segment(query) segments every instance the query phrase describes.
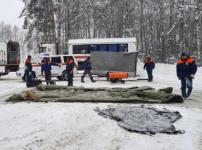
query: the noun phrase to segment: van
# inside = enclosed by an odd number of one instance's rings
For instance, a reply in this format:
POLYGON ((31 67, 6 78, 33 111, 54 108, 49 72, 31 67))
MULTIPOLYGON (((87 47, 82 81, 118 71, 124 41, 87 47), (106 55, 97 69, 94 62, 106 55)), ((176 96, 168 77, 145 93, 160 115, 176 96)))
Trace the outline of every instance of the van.
MULTIPOLYGON (((42 60, 49 58, 51 62, 57 64, 61 66, 56 66, 52 65, 51 73, 51 77, 55 77, 59 80, 67 80, 66 63, 67 59, 72 55, 52 55, 50 56, 40 56, 38 62, 36 63, 32 63, 32 75, 33 79, 37 78, 41 78, 44 77, 41 73, 42 60)), ((25 81, 25 67, 23 67, 17 71, 16 74, 17 76, 22 78, 23 81, 25 81)), ((75 58, 72 56, 74 59, 76 66, 79 66, 75 58)), ((74 73, 75 75, 77 72, 77 70, 75 66, 74 73)))

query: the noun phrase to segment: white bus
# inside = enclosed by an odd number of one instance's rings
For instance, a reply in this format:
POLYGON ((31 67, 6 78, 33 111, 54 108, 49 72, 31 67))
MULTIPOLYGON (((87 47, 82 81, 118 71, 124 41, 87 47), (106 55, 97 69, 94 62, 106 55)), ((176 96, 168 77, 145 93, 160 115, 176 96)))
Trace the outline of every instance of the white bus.
POLYGON ((137 43, 136 38, 107 38, 103 39, 73 39, 68 41, 68 54, 73 55, 77 61, 78 63, 78 70, 82 70, 82 65, 85 59, 90 56, 91 52, 99 51, 100 52, 124 52, 128 53, 137 52, 137 43))
MULTIPOLYGON (((82 64, 87 57, 89 57, 92 51, 107 52, 124 52, 128 53, 137 52, 137 42, 135 37, 131 38, 114 38, 94 39, 72 39, 67 42, 68 43, 62 43, 63 47, 61 51, 59 52, 62 54, 66 54, 74 56, 78 63, 78 70, 82 70, 82 64)), ((40 53, 47 54, 50 56, 59 54, 58 45, 56 44, 39 44, 40 52, 40 53)))

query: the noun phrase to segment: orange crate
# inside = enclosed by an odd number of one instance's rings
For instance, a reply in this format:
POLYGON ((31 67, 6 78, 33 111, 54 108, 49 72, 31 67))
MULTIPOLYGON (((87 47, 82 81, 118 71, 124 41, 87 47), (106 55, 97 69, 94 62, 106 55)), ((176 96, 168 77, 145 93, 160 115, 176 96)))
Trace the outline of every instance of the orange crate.
POLYGON ((128 73, 126 72, 109 72, 109 77, 108 75, 109 80, 115 80, 113 79, 120 80, 124 78, 128 78, 128 73))

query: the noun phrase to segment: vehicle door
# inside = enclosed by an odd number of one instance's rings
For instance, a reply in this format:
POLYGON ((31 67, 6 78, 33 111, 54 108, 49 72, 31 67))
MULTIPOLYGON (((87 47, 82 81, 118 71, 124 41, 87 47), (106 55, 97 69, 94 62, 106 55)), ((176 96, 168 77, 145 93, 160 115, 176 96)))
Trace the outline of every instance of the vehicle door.
POLYGON ((60 64, 62 63, 61 56, 53 56, 52 58, 51 56, 51 61, 53 65, 52 64, 52 69, 51 70, 52 76, 58 76, 62 74, 62 71, 60 70, 62 70, 60 66, 57 65, 62 65, 60 64))

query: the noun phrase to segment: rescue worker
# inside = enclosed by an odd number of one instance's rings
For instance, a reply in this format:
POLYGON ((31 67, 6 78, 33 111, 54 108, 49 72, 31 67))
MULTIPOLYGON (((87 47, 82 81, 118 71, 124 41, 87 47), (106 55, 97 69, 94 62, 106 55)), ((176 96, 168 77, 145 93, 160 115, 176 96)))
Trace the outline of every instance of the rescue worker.
POLYGON ((89 57, 84 61, 84 65, 83 68, 84 66, 84 71, 82 76, 81 77, 81 82, 85 83, 83 82, 85 82, 84 79, 87 73, 89 75, 91 82, 96 82, 93 78, 91 71, 92 68, 91 65, 90 57, 89 57))
POLYGON ((67 76, 68 82, 68 86, 73 86, 73 77, 74 76, 73 72, 74 74, 73 70, 75 66, 74 60, 72 56, 71 56, 67 59, 66 66, 67 76))
POLYGON ((32 70, 31 57, 32 56, 28 55, 26 60, 25 63, 25 73, 26 85, 29 89, 29 87, 33 87, 32 74, 32 70))
POLYGON ((47 85, 49 85, 51 81, 51 71, 52 67, 51 69, 51 64, 48 57, 46 60, 45 58, 45 62, 46 63, 42 64, 41 69, 42 67, 41 72, 42 70, 42 76, 44 71, 45 74, 45 80, 47 85))
POLYGON ((192 91, 192 81, 194 78, 195 74, 197 71, 197 66, 194 60, 187 54, 183 52, 181 55, 181 58, 178 60, 177 65, 177 76, 180 81, 181 79, 181 92, 183 97, 186 98, 190 96, 192 91))
POLYGON ((152 82, 153 80, 153 70, 155 67, 155 65, 154 60, 153 62, 150 56, 147 56, 146 60, 144 64, 144 69, 146 69, 148 76, 148 82, 152 82))
POLYGON ((52 65, 59 66, 60 68, 60 65, 50 62, 50 60, 51 59, 47 58, 46 57, 45 62, 46 63, 42 64, 41 69, 42 76, 44 71, 45 75, 45 80, 47 85, 51 85, 51 73, 52 65))

